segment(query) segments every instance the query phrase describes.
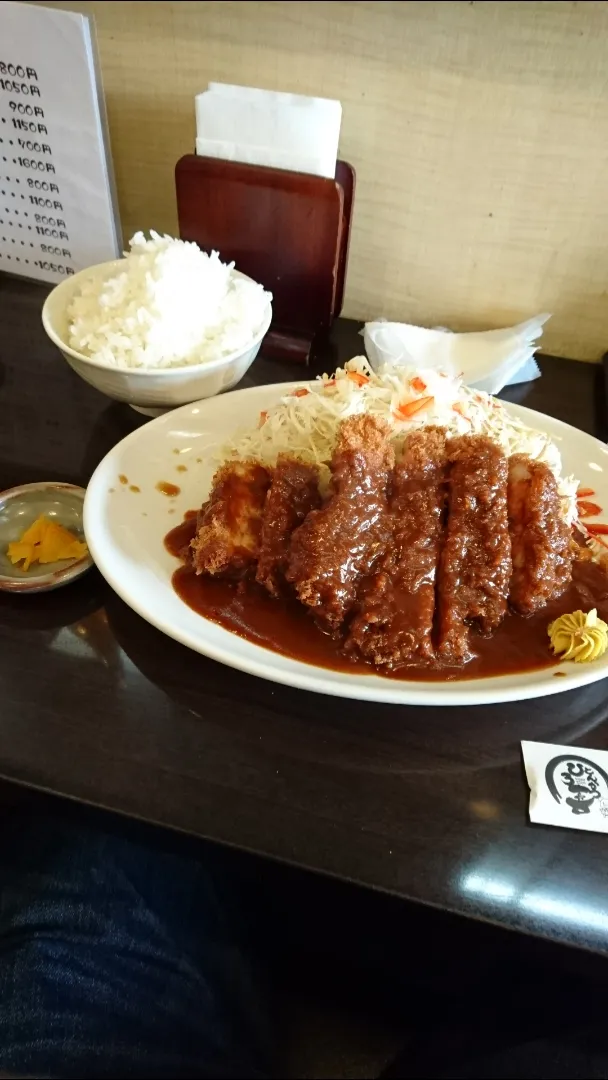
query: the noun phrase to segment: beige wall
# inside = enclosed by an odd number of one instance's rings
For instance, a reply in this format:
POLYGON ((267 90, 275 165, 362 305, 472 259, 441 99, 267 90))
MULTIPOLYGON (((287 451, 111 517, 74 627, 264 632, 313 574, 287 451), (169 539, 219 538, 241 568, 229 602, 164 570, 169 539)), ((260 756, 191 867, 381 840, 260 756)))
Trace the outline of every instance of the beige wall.
POLYGON ((608 2, 190 2, 105 2, 49 4, 95 14, 125 237, 138 228, 176 229, 173 166, 178 157, 193 149, 195 95, 211 79, 338 97, 345 107, 340 151, 358 170, 358 188, 345 313, 362 318, 383 315, 463 329, 502 325, 544 310, 555 313, 544 338, 546 351, 594 360, 608 347, 608 2))

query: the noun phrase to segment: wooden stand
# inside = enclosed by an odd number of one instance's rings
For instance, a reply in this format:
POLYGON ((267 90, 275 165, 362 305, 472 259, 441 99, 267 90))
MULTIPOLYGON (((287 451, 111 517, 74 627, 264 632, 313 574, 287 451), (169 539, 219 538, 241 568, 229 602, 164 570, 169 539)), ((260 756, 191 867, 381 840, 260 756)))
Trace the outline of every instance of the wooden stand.
POLYGON ((223 261, 233 261, 239 270, 263 284, 273 295, 273 322, 264 343, 264 354, 285 360, 308 362, 315 337, 325 334, 342 309, 355 185, 355 170, 345 162, 337 161, 335 181, 305 174, 191 155, 179 159, 175 172, 180 238, 196 242, 204 251, 218 250, 223 261))

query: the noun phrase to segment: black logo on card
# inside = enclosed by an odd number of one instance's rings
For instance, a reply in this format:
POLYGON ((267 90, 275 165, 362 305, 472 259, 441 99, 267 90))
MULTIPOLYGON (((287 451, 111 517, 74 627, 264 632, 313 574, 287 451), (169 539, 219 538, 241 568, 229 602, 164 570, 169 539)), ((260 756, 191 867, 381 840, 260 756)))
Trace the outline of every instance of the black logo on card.
POLYGON ((545 772, 545 779, 548 789, 557 803, 564 801, 575 815, 589 814, 596 801, 608 800, 608 775, 603 769, 584 757, 573 754, 557 756, 548 762, 545 772))

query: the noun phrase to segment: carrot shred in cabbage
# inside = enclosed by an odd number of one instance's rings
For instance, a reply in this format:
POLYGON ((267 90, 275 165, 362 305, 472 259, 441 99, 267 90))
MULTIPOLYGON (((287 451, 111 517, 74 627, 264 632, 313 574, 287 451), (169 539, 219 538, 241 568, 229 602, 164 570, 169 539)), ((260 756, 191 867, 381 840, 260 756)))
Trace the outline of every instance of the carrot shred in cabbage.
POLYGON ((410 401, 399 405, 395 410, 396 417, 404 420, 429 407, 434 400, 434 396, 427 396, 410 401))
POLYGON ((362 386, 366 384, 370 381, 368 376, 366 376, 361 373, 354 371, 349 371, 347 374, 348 378, 359 386, 362 386))
POLYGON ((592 502, 584 500, 578 500, 578 513, 580 518, 593 517, 599 515, 602 511, 601 506, 592 502))

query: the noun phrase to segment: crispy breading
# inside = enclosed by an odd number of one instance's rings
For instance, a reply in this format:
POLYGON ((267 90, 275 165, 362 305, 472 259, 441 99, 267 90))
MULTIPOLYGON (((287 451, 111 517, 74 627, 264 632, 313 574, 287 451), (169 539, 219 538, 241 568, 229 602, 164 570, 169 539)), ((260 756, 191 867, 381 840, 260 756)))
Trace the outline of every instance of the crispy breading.
POLYGON ((510 603, 517 612, 523 615, 531 614, 563 591, 571 578, 572 551, 570 543, 571 533, 563 518, 556 480, 548 466, 523 455, 513 455, 509 460, 508 502, 513 565, 509 596, 510 603))
POLYGON ((264 505, 271 480, 271 473, 256 461, 245 460, 225 463, 214 476, 210 497, 199 513, 196 535, 191 542, 191 557, 196 573, 234 577, 242 577, 254 567, 258 557, 264 505))
POLYGON ((272 483, 266 499, 263 516, 260 546, 256 577, 258 583, 263 584, 271 595, 278 596, 282 591, 289 552, 291 536, 295 528, 302 524, 308 513, 320 505, 319 484, 319 472, 316 467, 286 454, 280 454, 273 472, 272 483))
POLYGON ((331 492, 324 506, 309 513, 302 525, 293 533, 286 577, 294 586, 301 602, 311 608, 320 624, 330 631, 336 631, 353 606, 361 578, 370 572, 375 560, 383 551, 390 532, 388 517, 388 491, 395 456, 389 442, 389 429, 385 423, 367 414, 349 417, 341 423, 332 462, 331 492))
POLYGON ((448 520, 438 579, 439 655, 446 663, 462 664, 470 655, 469 624, 474 622, 482 633, 489 634, 499 626, 506 614, 511 564, 511 549, 507 510, 507 461, 500 448, 486 436, 462 436, 448 441, 448 455, 450 459, 448 520))
POLYGON ((351 624, 346 648, 354 649, 375 665, 391 669, 410 662, 434 659, 432 636, 435 601, 435 581, 443 529, 443 515, 445 503, 447 461, 445 428, 426 427, 409 435, 400 461, 395 468, 390 510, 391 536, 379 568, 364 584, 357 606, 358 610, 351 624))

